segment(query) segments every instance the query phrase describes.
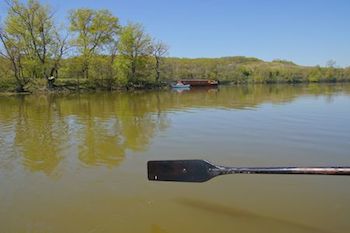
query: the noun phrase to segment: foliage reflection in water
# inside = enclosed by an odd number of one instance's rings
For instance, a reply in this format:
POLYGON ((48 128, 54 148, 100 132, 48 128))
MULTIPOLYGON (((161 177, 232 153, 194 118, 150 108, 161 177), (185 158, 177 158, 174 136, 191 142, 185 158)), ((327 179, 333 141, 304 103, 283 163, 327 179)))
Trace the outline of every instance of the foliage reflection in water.
POLYGON ((236 87, 221 87, 217 89, 192 89, 184 92, 162 91, 144 91, 129 93, 91 93, 68 95, 37 95, 0 98, 0 232, 213 232, 219 228, 221 232, 232 232, 232 227, 240 232, 269 232, 281 229, 298 233, 309 232, 344 232, 350 228, 347 218, 350 213, 350 184, 347 178, 259 176, 240 176, 219 178, 202 185, 155 183, 146 181, 146 161, 153 159, 207 159, 217 164, 256 166, 283 165, 350 165, 349 151, 350 131, 347 123, 350 116, 350 88, 349 84, 311 85, 260 85, 236 87))

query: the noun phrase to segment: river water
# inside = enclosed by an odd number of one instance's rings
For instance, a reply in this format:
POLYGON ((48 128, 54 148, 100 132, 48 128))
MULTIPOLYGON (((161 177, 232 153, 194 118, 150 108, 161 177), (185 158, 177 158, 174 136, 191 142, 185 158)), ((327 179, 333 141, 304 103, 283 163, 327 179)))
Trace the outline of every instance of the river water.
POLYGON ((182 183, 152 182, 147 180, 146 164, 148 160, 177 159, 206 159, 216 164, 230 166, 350 166, 350 84, 304 85, 262 85, 235 87, 221 87, 217 89, 193 89, 189 91, 147 91, 128 93, 100 93, 61 95, 39 95, 8 97, 0 97, 0 233, 97 233, 134 232, 157 233, 217 232, 264 233, 272 232, 315 233, 339 233, 350 232, 350 177, 287 175, 230 175, 218 177, 204 183, 182 183))

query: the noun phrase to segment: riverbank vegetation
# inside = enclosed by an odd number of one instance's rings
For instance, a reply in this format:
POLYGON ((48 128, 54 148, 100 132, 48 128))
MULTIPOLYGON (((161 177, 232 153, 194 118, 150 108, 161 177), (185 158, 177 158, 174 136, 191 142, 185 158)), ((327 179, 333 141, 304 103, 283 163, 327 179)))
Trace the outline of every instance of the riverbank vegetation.
POLYGON ((105 89, 111 90, 124 88, 128 89, 154 87, 160 87, 171 81, 179 79, 214 79, 224 83, 242 84, 247 83, 289 83, 312 82, 339 82, 350 81, 350 68, 336 68, 332 62, 326 67, 310 67, 300 66, 288 61, 278 60, 267 62, 254 58, 240 57, 208 58, 191 59, 166 57, 168 53, 168 45, 154 38, 146 32, 141 24, 131 23, 121 25, 118 18, 108 10, 76 9, 69 11, 68 25, 62 26, 55 20, 53 9, 37 0, 5 0, 7 7, 7 14, 2 20, 0 28, 0 91, 14 91, 21 92, 43 90, 67 90, 71 91, 105 89))

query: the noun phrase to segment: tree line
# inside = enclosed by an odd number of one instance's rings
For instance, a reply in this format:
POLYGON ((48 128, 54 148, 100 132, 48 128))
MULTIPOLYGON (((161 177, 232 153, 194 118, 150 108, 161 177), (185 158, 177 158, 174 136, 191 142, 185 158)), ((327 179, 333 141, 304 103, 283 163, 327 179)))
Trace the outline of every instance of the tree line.
POLYGON ((350 81, 350 68, 337 68, 334 63, 330 64, 325 67, 317 66, 312 67, 308 66, 303 66, 297 65, 292 62, 283 60, 275 60, 271 62, 266 62, 256 58, 242 57, 236 57, 210 58, 199 58, 195 59, 181 58, 165 58, 164 64, 165 68, 163 75, 163 80, 171 80, 175 77, 179 79, 198 78, 218 80, 222 83, 244 84, 249 83, 301 83, 306 82, 310 83, 317 82, 343 82, 350 81))
POLYGON ((24 91, 27 84, 32 83, 36 80, 46 80, 47 88, 52 89, 57 78, 62 75, 72 74, 71 78, 91 81, 101 79, 110 81, 110 85, 115 82, 121 85, 136 83, 155 75, 155 81, 160 81, 160 67, 163 56, 168 52, 168 47, 165 43, 156 40, 146 33, 141 24, 130 23, 124 26, 120 25, 119 19, 107 10, 98 10, 83 8, 69 11, 69 27, 60 27, 54 17, 54 12, 51 7, 36 0, 21 1, 17 0, 5 0, 8 9, 6 17, 1 23, 0 32, 1 49, 0 50, 2 71, 10 67, 11 73, 6 76, 13 76, 16 82, 17 91, 24 91))
POLYGON ((56 20, 53 9, 48 5, 43 4, 38 0, 4 0, 7 6, 7 14, 1 19, 0 30, 0 87, 10 83, 15 86, 18 92, 25 91, 31 87, 44 86, 48 89, 54 89, 60 86, 94 89, 98 88, 111 89, 122 87, 144 87, 148 85, 158 86, 167 81, 196 78, 215 79, 223 82, 238 83, 318 82, 350 81, 350 68, 343 69, 334 67, 335 62, 330 63, 327 67, 309 67, 299 66, 291 62, 280 60, 267 62, 254 58, 241 57, 207 58, 194 59, 166 57, 169 47, 163 42, 152 38, 145 30, 141 24, 133 23, 121 25, 118 18, 109 11, 84 8, 72 10, 68 13, 69 26, 60 26, 56 20))

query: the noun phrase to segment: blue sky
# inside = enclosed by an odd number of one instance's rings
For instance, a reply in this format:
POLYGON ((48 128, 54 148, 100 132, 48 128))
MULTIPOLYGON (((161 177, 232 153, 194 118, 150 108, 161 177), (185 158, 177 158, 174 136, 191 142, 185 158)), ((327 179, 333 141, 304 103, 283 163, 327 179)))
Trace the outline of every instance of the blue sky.
POLYGON ((338 66, 350 66, 350 1, 346 0, 230 0, 131 0, 45 0, 57 10, 57 17, 62 20, 66 19, 67 10, 76 8, 85 7, 100 9, 105 8, 111 10, 120 20, 124 24, 129 21, 142 23, 151 35, 167 43, 170 47, 170 56, 185 57, 211 57, 234 56, 240 55, 257 57, 265 60, 282 59, 290 60, 303 65, 325 65, 328 60, 332 59, 336 61, 338 66))

